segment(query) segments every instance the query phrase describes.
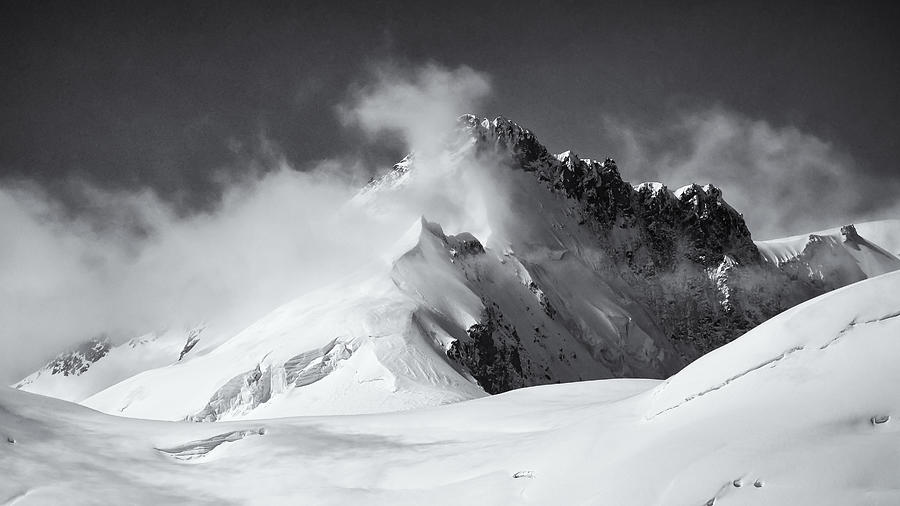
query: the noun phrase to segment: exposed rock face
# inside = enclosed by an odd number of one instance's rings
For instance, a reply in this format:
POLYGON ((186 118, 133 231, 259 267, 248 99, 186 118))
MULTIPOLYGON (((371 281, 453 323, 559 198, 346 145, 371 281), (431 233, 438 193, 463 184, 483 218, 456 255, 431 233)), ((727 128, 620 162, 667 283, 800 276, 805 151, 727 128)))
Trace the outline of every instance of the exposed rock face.
POLYGON ((861 242, 862 240, 857 231, 855 225, 849 224, 841 227, 840 232, 844 238, 844 242, 861 242))
POLYGON ((569 151, 553 157, 537 141, 532 133, 503 118, 478 121, 473 115, 460 117, 461 129, 476 139, 476 151, 483 152, 493 148, 512 154, 513 167, 533 172, 553 190, 564 193, 578 202, 577 207, 585 222, 601 235, 606 235, 615 228, 633 230, 632 236, 640 240, 632 243, 651 252, 650 262, 655 269, 667 269, 683 257, 707 267, 719 264, 727 254, 740 263, 759 263, 759 254, 741 215, 723 200, 721 190, 711 185, 701 186, 692 184, 673 193, 660 183, 645 183, 635 187, 622 179, 615 161, 608 158, 603 162, 580 158, 569 151), (680 248, 672 248, 678 241, 680 248))
POLYGON ((188 354, 196 345, 200 339, 200 335, 203 331, 205 327, 199 327, 189 331, 185 344, 180 353, 178 360, 181 361, 187 353, 188 354))
MULTIPOLYGON (((530 172, 551 191, 569 197, 572 211, 582 226, 592 231, 597 244, 607 257, 596 269, 612 283, 624 283, 630 287, 629 293, 654 316, 657 323, 675 345, 685 364, 705 353, 730 341, 775 314, 831 288, 789 275, 763 261, 742 216, 724 201, 721 190, 711 185, 701 186, 693 184, 672 192, 660 183, 645 183, 633 186, 622 178, 615 162, 608 158, 602 162, 580 158, 569 151, 553 157, 536 139, 532 133, 503 118, 491 121, 467 115, 459 119, 461 131, 475 140, 475 152, 508 155, 512 169, 530 172)), ((494 362, 489 370, 470 358, 468 366, 480 383, 500 387, 508 384, 509 371, 517 369, 511 361, 503 368, 494 362)), ((498 336, 493 328, 478 327, 475 334, 482 335, 489 329, 494 339, 480 348, 474 344, 462 345, 453 353, 463 356, 475 348, 492 358, 498 336)), ((848 230, 845 236, 852 240, 853 230, 848 230)), ((553 306, 546 306, 549 315, 553 306)))
MULTIPOLYGON (((832 290, 863 279, 867 277, 863 271, 858 268, 836 238, 822 235, 810 234, 805 246, 797 256, 781 264, 779 268, 793 278, 806 281, 815 286, 822 291, 832 290)), ((854 239, 846 239, 847 235, 845 226, 841 231, 845 238, 844 243, 856 244, 854 239)))
POLYGON ((506 322, 495 304, 485 301, 485 310, 482 316, 482 321, 471 326, 467 331, 468 339, 454 341, 447 353, 450 358, 466 368, 487 393, 496 394, 528 385, 523 369, 521 354, 521 341, 515 328, 506 322))
POLYGON ((77 376, 86 372, 92 364, 99 360, 108 354, 111 347, 109 338, 92 338, 71 350, 60 354, 45 367, 51 374, 55 375, 60 374, 66 376, 77 376))

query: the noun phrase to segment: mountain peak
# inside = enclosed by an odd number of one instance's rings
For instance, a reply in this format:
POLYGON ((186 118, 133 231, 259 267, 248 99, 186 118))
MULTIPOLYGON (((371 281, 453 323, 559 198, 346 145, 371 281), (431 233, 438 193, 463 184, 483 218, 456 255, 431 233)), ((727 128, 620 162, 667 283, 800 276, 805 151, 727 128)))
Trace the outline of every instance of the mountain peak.
POLYGON ((509 139, 514 140, 526 134, 531 134, 531 132, 523 128, 516 123, 505 117, 499 116, 492 120, 488 118, 480 118, 472 114, 464 114, 457 119, 457 123, 460 128, 469 133, 487 138, 496 138, 505 137, 509 139))
MULTIPOLYGON (((757 263, 759 256, 742 216, 723 200, 721 189, 711 184, 690 184, 670 193, 662 182, 635 186, 623 178, 614 159, 608 157, 601 161, 580 157, 572 149, 553 155, 539 142, 531 131, 502 116, 491 119, 465 114, 457 119, 464 147, 473 149, 475 154, 489 154, 507 158, 510 168, 531 173, 551 191, 562 194, 578 202, 576 212, 600 234, 605 236, 615 228, 637 228, 652 236, 661 228, 670 228, 675 237, 688 237, 698 250, 692 258, 705 265, 716 265, 727 254, 743 263, 757 263)), ((408 158, 382 179, 388 182, 395 180, 402 181, 415 164, 408 158)), ((671 243, 671 238, 661 241, 671 243)))
POLYGON ((532 132, 504 116, 499 116, 491 120, 487 118, 480 118, 471 114, 466 114, 459 117, 457 121, 458 130, 465 136, 474 140, 475 146, 477 152, 497 151, 509 154, 524 167, 529 167, 551 157, 546 148, 540 144, 532 132))
POLYGON ((854 224, 849 224, 841 227, 840 230, 841 235, 844 237, 844 242, 859 242, 861 239, 854 224))

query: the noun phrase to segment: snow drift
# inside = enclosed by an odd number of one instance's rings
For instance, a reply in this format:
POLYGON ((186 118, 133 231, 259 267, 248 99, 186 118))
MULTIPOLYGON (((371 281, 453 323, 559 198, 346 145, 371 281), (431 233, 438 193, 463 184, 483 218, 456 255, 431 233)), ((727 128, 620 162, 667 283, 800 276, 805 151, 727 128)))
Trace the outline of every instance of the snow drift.
POLYGON ((534 387, 441 407, 378 415, 288 418, 202 424, 141 421, 105 415, 74 404, 9 389, 0 390, 0 436, 7 440, 0 455, 0 499, 20 503, 151 504, 162 502, 218 503, 417 504, 651 504, 892 505, 900 501, 900 450, 897 446, 900 372, 894 365, 900 358, 900 273, 890 273, 840 289, 794 308, 698 360, 666 381, 620 379, 534 387))

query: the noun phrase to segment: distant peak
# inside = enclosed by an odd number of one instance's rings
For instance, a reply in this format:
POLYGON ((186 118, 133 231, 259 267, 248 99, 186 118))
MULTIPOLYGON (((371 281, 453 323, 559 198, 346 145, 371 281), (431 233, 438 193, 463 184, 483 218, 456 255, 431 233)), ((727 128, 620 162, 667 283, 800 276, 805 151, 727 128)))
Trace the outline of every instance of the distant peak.
POLYGON ((722 190, 712 184, 708 184, 701 186, 695 183, 691 183, 680 188, 674 191, 674 195, 680 199, 686 199, 698 197, 710 198, 720 200, 722 196, 722 190))
POLYGON ((471 139, 478 151, 498 151, 507 153, 515 158, 521 165, 527 166, 552 157, 544 146, 539 143, 531 131, 522 127, 515 122, 503 116, 498 116, 493 119, 481 118, 472 114, 464 114, 457 119, 458 132, 462 134, 464 140, 471 139))
POLYGON ((712 197, 717 197, 715 198, 721 197, 722 193, 721 189, 711 184, 705 184, 702 188, 706 194, 712 197))
POLYGON ((495 127, 512 127, 521 128, 518 124, 503 116, 497 116, 489 123, 495 127))
POLYGON ((428 233, 437 237, 444 239, 446 236, 441 225, 438 223, 429 221, 423 214, 420 218, 421 233, 428 233))
POLYGON ((576 154, 570 150, 565 151, 565 152, 555 155, 555 158, 569 170, 574 171, 576 167, 583 162, 590 166, 591 160, 587 159, 583 160, 576 154))
POLYGON ((660 182, 644 182, 633 186, 634 190, 638 192, 646 191, 650 193, 655 195, 660 193, 667 192, 667 186, 660 182))
POLYGON ((841 227, 840 230, 841 235, 844 237, 844 242, 859 242, 861 239, 854 224, 849 224, 841 227))
POLYGON ((504 133, 508 134, 512 132, 521 133, 530 133, 530 132, 511 120, 503 116, 497 116, 492 120, 486 117, 480 118, 476 115, 467 113, 462 115, 457 118, 457 125, 467 130, 474 130, 480 133, 493 133, 497 134, 504 133))
POLYGON ((477 126, 480 122, 479 118, 472 114, 467 114, 460 115, 457 119, 457 125, 464 127, 468 126, 471 127, 477 126))

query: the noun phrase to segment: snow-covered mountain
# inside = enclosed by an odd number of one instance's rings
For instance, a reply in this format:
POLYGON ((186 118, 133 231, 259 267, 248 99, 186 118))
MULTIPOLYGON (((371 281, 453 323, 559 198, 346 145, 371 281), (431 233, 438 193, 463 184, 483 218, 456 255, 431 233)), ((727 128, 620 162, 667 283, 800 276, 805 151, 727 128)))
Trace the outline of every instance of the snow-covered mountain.
POLYGON ((852 225, 781 239, 762 241, 756 243, 765 260, 777 266, 794 278, 805 279, 825 289, 831 289, 900 269, 900 220, 883 220, 852 225))
POLYGON ((0 498, 16 504, 158 504, 162 503, 321 504, 408 504, 759 505, 894 505, 900 503, 900 448, 898 444, 900 360, 900 273, 894 272, 848 286, 791 309, 698 360, 665 381, 620 379, 532 387, 452 405, 395 413, 332 417, 301 417, 200 424, 159 422, 112 417, 77 405, 6 388, 0 390, 0 471, 0 498))
POLYGON ((672 192, 660 183, 631 184, 623 179, 614 161, 585 160, 570 152, 552 156, 529 131, 503 118, 492 120, 463 116, 444 153, 413 153, 363 189, 348 206, 362 206, 374 216, 396 213, 397 202, 416 202, 413 217, 395 232, 397 242, 386 251, 373 251, 370 263, 354 266, 347 276, 282 306, 245 329, 176 360, 174 348, 156 363, 133 361, 113 349, 78 377, 91 379, 92 388, 63 394, 65 387, 33 379, 22 387, 31 391, 82 400, 85 405, 110 413, 155 419, 208 421, 308 414, 371 413, 440 405, 539 384, 617 377, 664 378, 789 307, 847 282, 849 278, 827 283, 800 274, 785 261, 776 262, 767 246, 754 243, 740 213, 727 204, 717 187, 690 185, 672 192), (130 374, 109 377, 91 372, 105 364, 126 363, 130 374))
POLYGON ((114 346, 108 337, 91 339, 72 349, 61 353, 42 368, 15 384, 15 388, 75 402, 80 402, 101 390, 143 371, 176 363, 192 351, 196 354, 206 346, 197 346, 203 336, 206 326, 202 325, 182 331, 168 331, 140 336, 114 346))

